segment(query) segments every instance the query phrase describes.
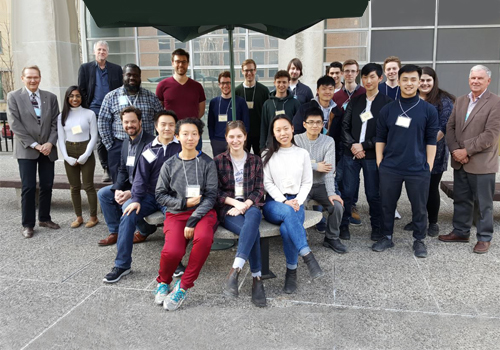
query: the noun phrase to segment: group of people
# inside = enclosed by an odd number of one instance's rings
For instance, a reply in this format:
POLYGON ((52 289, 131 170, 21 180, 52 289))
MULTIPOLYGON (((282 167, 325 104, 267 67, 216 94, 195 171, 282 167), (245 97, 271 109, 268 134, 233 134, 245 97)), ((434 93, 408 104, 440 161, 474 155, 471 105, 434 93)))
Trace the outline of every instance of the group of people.
POLYGON ((303 225, 307 200, 316 200, 315 210, 325 211, 326 218, 315 227, 325 235, 322 245, 342 255, 348 251, 345 241, 350 239, 349 225, 361 223, 356 208, 362 169, 371 226, 372 249, 377 253, 393 247, 394 217, 404 181, 412 209, 412 220, 404 228, 413 232, 415 257, 427 257, 426 236, 438 236, 442 242, 469 242, 474 207, 478 207, 476 253, 487 253, 493 233, 492 204, 498 160, 498 140, 500 133, 500 98, 487 90, 492 73, 486 66, 473 66, 469 74, 470 94, 457 99, 439 87, 437 76, 433 68, 402 64, 396 56, 388 57, 383 64, 369 63, 361 68, 361 86, 356 81, 360 68, 355 59, 332 63, 317 81, 316 94, 298 79, 304 74, 301 60, 294 58, 285 70, 279 70, 274 77, 274 92, 256 80, 256 63, 249 58, 242 63, 243 83, 236 87, 235 120, 231 120, 232 110, 230 72, 222 72, 218 78, 221 96, 211 100, 208 110, 208 130, 214 159, 201 151, 201 140, 205 126, 201 119, 205 111, 205 97, 202 85, 186 76, 190 54, 179 48, 172 53, 173 76, 159 82, 155 94, 141 87, 141 69, 133 63, 122 68, 107 61, 109 50, 107 42, 99 41, 94 46, 96 61, 81 65, 78 85, 67 88, 61 114, 54 94, 39 89, 41 75, 38 66, 25 67, 22 72, 24 87, 8 94, 8 121, 16 136, 14 155, 18 160, 22 184, 22 233, 27 238, 34 236, 36 173, 38 167, 40 193, 39 226, 59 229, 49 216, 57 144, 63 156, 76 218, 71 227, 76 228, 83 224, 80 190, 86 190, 91 215, 85 226, 89 228, 97 225, 97 199, 100 205, 109 233, 98 245, 118 244, 114 266, 102 281, 113 284, 131 272, 133 244, 144 242, 157 228, 145 222, 145 217, 158 211, 163 212, 165 243, 161 252, 155 302, 170 311, 179 308, 198 277, 211 249, 215 230, 219 224, 239 236, 236 256, 222 287, 224 295, 238 297, 238 278, 247 260, 253 277, 251 300, 259 308, 267 305, 262 279, 259 225, 262 219, 280 226, 286 265, 283 292, 294 293, 297 288, 297 269, 300 255, 313 280, 324 274, 310 247, 303 225), (453 232, 439 236, 439 184, 451 152, 454 171, 454 201, 453 232), (97 146, 100 163, 112 183, 96 192, 93 181, 96 160, 93 151, 97 146), (189 241, 193 243, 187 266, 181 264, 189 241))

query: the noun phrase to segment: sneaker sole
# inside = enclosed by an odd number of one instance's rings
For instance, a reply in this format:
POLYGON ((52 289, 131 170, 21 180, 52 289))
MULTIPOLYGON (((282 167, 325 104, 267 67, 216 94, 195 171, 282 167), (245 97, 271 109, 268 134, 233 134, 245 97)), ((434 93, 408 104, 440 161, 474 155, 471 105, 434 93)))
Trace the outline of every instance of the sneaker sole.
POLYGON ((104 277, 103 282, 108 283, 114 283, 118 282, 121 278, 131 273, 131 269, 129 269, 124 272, 114 280, 108 280, 105 278, 104 277))
POLYGON ((414 256, 418 258, 427 258, 427 252, 426 254, 422 254, 418 255, 414 253, 414 256))
POLYGON ((314 276, 311 276, 311 277, 313 280, 323 277, 325 274, 322 270, 321 272, 314 276))
POLYGON ((186 271, 181 271, 183 272, 175 273, 174 271, 173 277, 177 278, 182 276, 185 272, 186 271))
POLYGON ((349 224, 355 226, 361 226, 362 224, 362 222, 354 222, 350 221, 349 224))
POLYGON ((340 254, 344 254, 348 251, 342 251, 335 248, 327 243, 323 242, 323 246, 331 249, 335 252, 340 254))
POLYGON ((163 306, 165 310, 170 311, 174 311, 180 308, 183 303, 185 299, 183 299, 183 300, 179 302, 179 303, 176 307, 171 309, 168 307, 168 303, 164 303, 163 306))
POLYGON ((382 252, 390 248, 393 248, 394 247, 394 243, 391 243, 393 244, 385 248, 381 249, 376 249, 372 247, 372 250, 376 252, 382 252))

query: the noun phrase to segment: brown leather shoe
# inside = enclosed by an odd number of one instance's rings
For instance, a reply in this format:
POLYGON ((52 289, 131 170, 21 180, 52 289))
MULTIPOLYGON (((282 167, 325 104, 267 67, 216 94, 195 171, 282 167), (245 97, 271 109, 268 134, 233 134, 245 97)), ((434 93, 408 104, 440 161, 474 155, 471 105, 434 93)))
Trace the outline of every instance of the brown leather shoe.
POLYGON ((481 254, 487 253, 492 242, 478 241, 475 246, 473 250, 474 253, 481 254))
POLYGON ((22 234, 25 238, 32 238, 34 233, 34 229, 31 227, 23 227, 22 234))
POLYGON ((108 237, 99 241, 98 244, 100 246, 106 246, 115 244, 117 242, 117 238, 118 234, 116 233, 110 233, 108 237))
POLYGON ((142 235, 139 231, 136 231, 134 234, 133 240, 133 244, 137 243, 141 243, 145 241, 146 240, 148 236, 146 236, 142 235))
POLYGON ((444 235, 439 235, 438 238, 440 241, 447 242, 456 242, 467 243, 469 242, 469 238, 470 237, 466 236, 459 235, 452 231, 448 234, 444 235))
POLYGON ((53 229, 60 229, 60 226, 52 221, 47 221, 45 222, 39 222, 39 226, 41 227, 45 227, 53 229))

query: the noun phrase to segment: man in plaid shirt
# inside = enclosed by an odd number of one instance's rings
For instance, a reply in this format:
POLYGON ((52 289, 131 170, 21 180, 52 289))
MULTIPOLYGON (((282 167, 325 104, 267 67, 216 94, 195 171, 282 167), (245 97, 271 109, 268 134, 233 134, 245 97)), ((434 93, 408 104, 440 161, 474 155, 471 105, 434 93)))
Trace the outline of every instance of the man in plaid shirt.
POLYGON ((141 110, 142 114, 142 127, 145 132, 154 135, 154 125, 153 118, 155 114, 163 109, 161 104, 154 93, 140 87, 141 83, 141 70, 136 64, 128 64, 124 66, 123 83, 123 87, 118 88, 108 93, 103 100, 99 114, 98 125, 98 129, 102 142, 108 151, 108 165, 113 184, 116 180, 120 161, 121 150, 123 141, 127 136, 122 124, 120 116, 120 112, 126 107, 133 106, 141 110))

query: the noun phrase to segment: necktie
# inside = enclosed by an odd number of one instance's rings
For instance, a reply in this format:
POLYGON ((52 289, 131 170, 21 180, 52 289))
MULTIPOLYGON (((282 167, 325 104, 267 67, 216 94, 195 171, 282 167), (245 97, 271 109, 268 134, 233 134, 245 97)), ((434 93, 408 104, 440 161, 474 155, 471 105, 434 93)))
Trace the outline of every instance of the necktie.
POLYGON ((40 116, 41 114, 39 108, 38 102, 37 102, 35 93, 32 93, 31 96, 31 100, 30 98, 33 107, 35 110, 35 114, 36 112, 38 124, 40 124, 40 116))

